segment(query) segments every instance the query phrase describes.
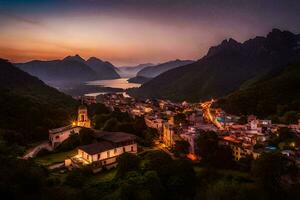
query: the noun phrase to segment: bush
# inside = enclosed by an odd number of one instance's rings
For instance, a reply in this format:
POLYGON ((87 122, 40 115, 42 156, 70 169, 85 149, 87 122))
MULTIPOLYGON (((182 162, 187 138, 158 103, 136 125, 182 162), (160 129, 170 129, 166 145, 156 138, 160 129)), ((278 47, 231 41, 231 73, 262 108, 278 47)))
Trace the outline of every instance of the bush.
POLYGON ((77 168, 79 169, 75 169, 68 174, 65 180, 65 184, 75 188, 79 188, 82 187, 89 178, 90 177, 92 176, 92 173, 90 169, 88 168, 77 168))
POLYGON ((122 155, 118 157, 118 162, 117 173, 116 177, 119 178, 124 177, 126 173, 131 172, 129 171, 134 171, 138 169, 140 160, 139 157, 133 154, 129 153, 123 153, 122 155))

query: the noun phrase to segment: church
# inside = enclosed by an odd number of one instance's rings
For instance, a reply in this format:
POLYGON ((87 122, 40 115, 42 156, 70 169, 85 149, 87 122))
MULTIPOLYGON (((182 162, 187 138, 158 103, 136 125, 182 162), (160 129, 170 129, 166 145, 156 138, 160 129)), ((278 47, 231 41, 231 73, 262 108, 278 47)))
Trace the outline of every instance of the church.
MULTIPOLYGON (((105 169, 109 169, 117 166, 117 158, 122 154, 126 152, 136 154, 138 150, 138 148, 136 140, 136 136, 128 133, 120 132, 107 132, 96 130, 95 129, 92 135, 94 141, 90 144, 78 147, 78 152, 76 156, 69 158, 65 160, 65 166, 69 168, 76 168, 88 165, 92 167, 93 172, 98 172, 105 168, 105 169)), ((54 149, 67 139, 69 138, 71 134, 78 134, 82 128, 91 128, 91 122, 88 116, 88 110, 85 105, 81 105, 78 109, 78 114, 77 121, 72 122, 72 124, 68 126, 62 127, 55 129, 49 130, 49 139, 52 149, 54 149)))
POLYGON ((85 105, 81 105, 78 109, 78 114, 77 121, 72 122, 72 124, 67 126, 49 130, 49 139, 51 146, 53 149, 55 148, 68 138, 72 134, 78 134, 82 127, 87 128, 91 128, 91 122, 88 116, 88 111, 86 106, 85 105))

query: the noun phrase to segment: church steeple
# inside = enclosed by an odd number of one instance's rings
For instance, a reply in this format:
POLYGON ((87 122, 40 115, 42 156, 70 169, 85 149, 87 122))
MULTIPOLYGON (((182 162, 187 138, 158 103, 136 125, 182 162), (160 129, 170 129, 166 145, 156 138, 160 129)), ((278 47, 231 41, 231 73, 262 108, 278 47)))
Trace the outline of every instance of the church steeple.
POLYGON ((86 106, 85 105, 81 105, 80 107, 79 105, 78 114, 77 125, 82 127, 91 128, 91 123, 88 117, 88 111, 86 106))

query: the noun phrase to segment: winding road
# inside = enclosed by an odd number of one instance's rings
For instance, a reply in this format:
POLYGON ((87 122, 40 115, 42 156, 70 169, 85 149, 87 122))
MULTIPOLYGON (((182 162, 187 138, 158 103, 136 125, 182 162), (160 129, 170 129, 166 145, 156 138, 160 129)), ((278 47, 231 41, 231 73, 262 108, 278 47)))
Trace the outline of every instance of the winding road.
POLYGON ((35 157, 39 151, 43 150, 41 149, 46 149, 50 151, 52 151, 53 150, 49 142, 50 141, 44 141, 42 142, 36 146, 28 150, 22 158, 23 159, 27 159, 35 157))

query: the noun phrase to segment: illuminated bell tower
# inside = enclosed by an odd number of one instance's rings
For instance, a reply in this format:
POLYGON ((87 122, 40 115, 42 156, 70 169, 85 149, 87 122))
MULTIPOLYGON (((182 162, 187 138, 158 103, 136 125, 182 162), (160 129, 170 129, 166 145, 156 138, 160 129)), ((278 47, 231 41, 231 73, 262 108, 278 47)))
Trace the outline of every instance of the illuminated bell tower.
POLYGON ((81 127, 91 128, 89 127, 91 127, 91 123, 88 117, 88 114, 87 107, 83 105, 81 105, 78 110, 78 116, 77 125, 81 127))

